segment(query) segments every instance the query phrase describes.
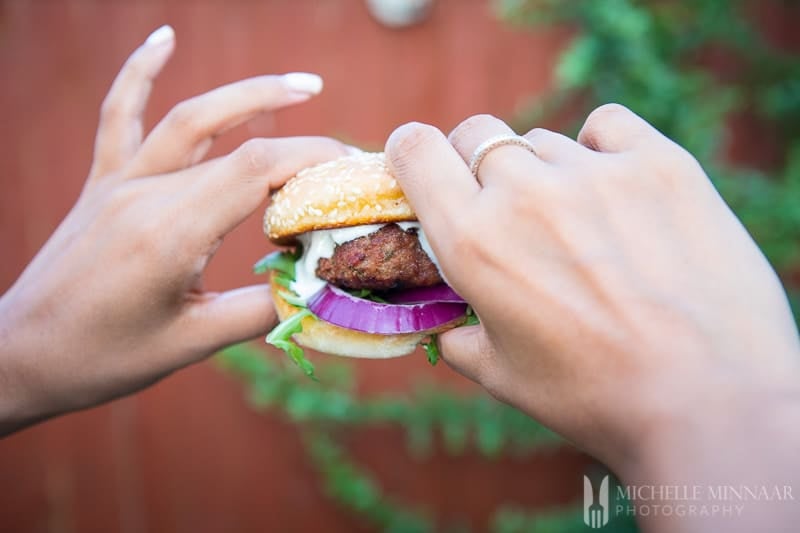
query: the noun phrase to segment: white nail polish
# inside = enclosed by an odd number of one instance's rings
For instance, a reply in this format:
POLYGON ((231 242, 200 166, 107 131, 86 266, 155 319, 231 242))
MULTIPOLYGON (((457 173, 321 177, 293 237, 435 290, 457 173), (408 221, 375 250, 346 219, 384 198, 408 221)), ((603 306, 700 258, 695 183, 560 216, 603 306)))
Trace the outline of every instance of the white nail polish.
POLYGON ((300 72, 295 72, 291 73, 283 74, 283 83, 292 91, 306 93, 314 95, 320 93, 323 87, 323 81, 321 77, 315 74, 300 72))
POLYGON ((150 45, 159 45, 167 42, 173 40, 175 35, 174 30, 170 25, 163 25, 157 29, 146 39, 146 43, 150 45))

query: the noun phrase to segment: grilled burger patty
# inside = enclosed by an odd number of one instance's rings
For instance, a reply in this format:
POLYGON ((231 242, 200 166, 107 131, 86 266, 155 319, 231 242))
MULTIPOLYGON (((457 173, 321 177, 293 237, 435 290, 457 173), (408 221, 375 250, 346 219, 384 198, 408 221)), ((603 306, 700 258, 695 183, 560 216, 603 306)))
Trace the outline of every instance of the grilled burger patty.
POLYGON ((336 286, 348 289, 366 289, 382 291, 394 289, 430 286, 443 282, 438 270, 420 245, 416 231, 412 229, 405 231, 396 224, 388 224, 372 234, 344 243, 336 247, 331 258, 323 258, 319 260, 316 272, 317 276, 336 286))

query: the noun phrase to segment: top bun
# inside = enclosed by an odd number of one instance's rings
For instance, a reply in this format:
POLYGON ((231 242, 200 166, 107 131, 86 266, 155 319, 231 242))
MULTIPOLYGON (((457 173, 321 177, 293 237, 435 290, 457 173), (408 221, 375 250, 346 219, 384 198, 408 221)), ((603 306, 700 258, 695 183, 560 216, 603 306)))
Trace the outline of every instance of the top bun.
POLYGON ((296 236, 309 231, 363 225, 417 220, 416 216, 396 181, 390 172, 383 153, 363 153, 347 156, 302 170, 273 195, 271 203, 264 215, 264 231, 271 240, 278 244, 289 244, 294 241, 296 236))

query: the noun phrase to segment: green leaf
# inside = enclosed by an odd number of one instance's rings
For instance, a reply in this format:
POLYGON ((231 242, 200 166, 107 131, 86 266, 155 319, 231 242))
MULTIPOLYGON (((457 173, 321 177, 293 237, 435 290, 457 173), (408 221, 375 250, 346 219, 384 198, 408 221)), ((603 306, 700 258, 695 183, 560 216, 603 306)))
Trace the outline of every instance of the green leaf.
POLYGON ((296 307, 305 308, 307 307, 306 303, 299 297, 295 294, 291 292, 287 291, 279 291, 278 294, 282 298, 287 302, 292 305, 296 307))
POLYGON ((253 268, 254 273, 261 274, 273 270, 283 274, 293 281, 295 278, 295 265, 298 258, 297 254, 284 251, 276 251, 269 254, 256 262, 253 268))
POLYGON ((291 283, 295 280, 282 273, 274 276, 274 282, 286 288, 287 289, 291 289, 291 283))
POLYGON ((352 295, 356 297, 372 301, 379 303, 389 303, 385 299, 375 294, 369 289, 361 289, 359 290, 353 290, 347 291, 352 295))
POLYGON ((314 364, 305 358, 303 349, 293 341, 292 335, 302 332, 302 320, 307 317, 311 317, 316 318, 311 311, 307 309, 303 309, 277 325, 266 337, 266 342, 284 351, 289 357, 303 372, 307 376, 316 381, 317 379, 314 373, 314 364))
POLYGON ((426 353, 428 361, 434 367, 438 362, 440 358, 440 353, 437 342, 437 334, 430 335, 429 341, 421 343, 426 353))
POLYGON ((597 49, 597 42, 593 37, 589 36, 577 38, 570 47, 565 51, 556 70, 556 76, 560 88, 567 89, 585 85, 589 79, 593 71, 593 65, 596 61, 597 49))
POLYGON ((475 313, 472 307, 468 306, 466 312, 467 318, 463 326, 469 326, 476 325, 480 324, 480 320, 475 313))

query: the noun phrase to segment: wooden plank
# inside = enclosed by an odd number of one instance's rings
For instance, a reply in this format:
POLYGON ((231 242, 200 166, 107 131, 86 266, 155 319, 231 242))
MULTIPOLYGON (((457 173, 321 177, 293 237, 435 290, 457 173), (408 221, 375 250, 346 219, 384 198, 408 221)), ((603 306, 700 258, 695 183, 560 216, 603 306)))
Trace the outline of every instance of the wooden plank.
MULTIPOLYGON (((449 130, 465 117, 483 111, 507 117, 524 96, 545 89, 555 52, 565 39, 564 32, 512 33, 490 17, 485 1, 439 0, 428 22, 405 30, 387 30, 371 19, 362 1, 234 1, 176 2, 156 0, 138 3, 73 0, 62 2, 3 2, 0 35, 0 69, 7 83, 0 84, 1 119, 0 165, 0 287, 7 288, 61 220, 79 193, 89 164, 99 104, 125 56, 158 25, 169 21, 176 29, 179 48, 155 86, 146 122, 151 126, 179 100, 245 76, 302 70, 320 72, 327 81, 324 95, 305 105, 260 118, 220 138, 211 155, 223 155, 251 136, 326 134, 379 150, 394 126, 416 119, 449 130)), ((0 506, 0 529, 16 531, 147 532, 261 531, 279 526, 286 531, 366 531, 357 520, 327 500, 300 446, 296 429, 278 417, 257 415, 242 404, 240 387, 206 364, 181 372, 135 398, 53 422, 0 441, 0 487, 9 505, 0 506)), ((432 505, 454 519, 465 504, 451 495, 463 490, 465 479, 475 480, 467 496, 469 520, 480 525, 501 496, 532 504, 567 501, 574 492, 575 457, 551 464, 543 460, 508 465, 496 468, 472 456, 417 464, 408 458, 397 438, 368 438, 355 444, 356 455, 368 462, 395 493, 432 505), (573 477, 558 479, 559 471, 573 477)), ((261 234, 259 212, 230 235, 209 268, 208 285, 217 290, 261 281, 249 273, 249 265, 270 247, 261 234)), ((469 392, 475 388, 442 365, 432 370, 421 356, 393 361, 357 363, 363 394, 391 391, 402 393, 423 376, 469 392)))

